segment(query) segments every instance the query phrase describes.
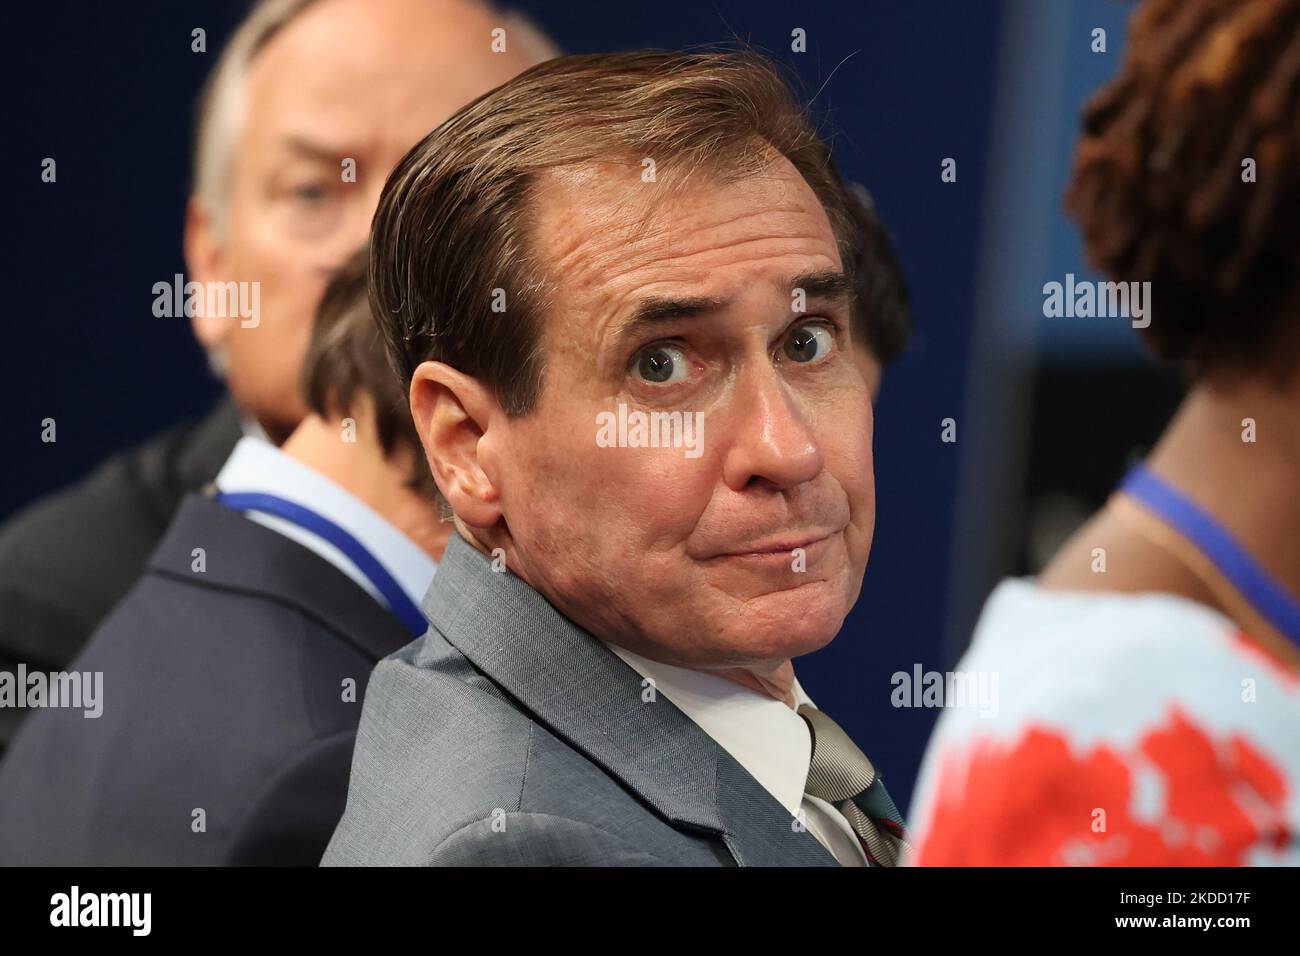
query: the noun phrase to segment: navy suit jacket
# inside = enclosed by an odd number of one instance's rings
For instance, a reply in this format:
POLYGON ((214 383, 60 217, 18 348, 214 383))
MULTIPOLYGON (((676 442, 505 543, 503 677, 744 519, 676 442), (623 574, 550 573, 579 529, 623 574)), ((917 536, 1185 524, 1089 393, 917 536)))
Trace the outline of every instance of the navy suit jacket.
MULTIPOLYGON (((67 668, 99 624, 139 578, 185 496, 212 481, 241 436, 239 414, 228 396, 202 421, 179 426, 144 445, 111 458, 77 484, 33 503, 0 524, 0 671, 15 672, 19 664, 50 671, 67 668)), ((0 708, 0 756, 14 735, 25 709, 0 708)))
POLYGON ((84 718, 82 709, 33 709, 0 767, 0 864, 317 864, 344 809, 351 757, 364 689, 375 663, 414 638, 389 611, 330 563, 303 546, 200 495, 187 497, 138 583, 104 621, 69 669, 102 673, 102 717, 84 718))

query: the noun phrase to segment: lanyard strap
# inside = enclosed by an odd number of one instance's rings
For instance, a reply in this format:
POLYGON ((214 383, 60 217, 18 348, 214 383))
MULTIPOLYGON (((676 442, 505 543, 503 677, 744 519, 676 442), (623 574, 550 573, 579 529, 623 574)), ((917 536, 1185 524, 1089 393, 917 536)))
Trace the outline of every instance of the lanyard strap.
POLYGON ((1194 544, 1226 579, 1267 622, 1296 646, 1300 648, 1300 603, 1268 574, 1225 529, 1184 495, 1139 464, 1128 473, 1120 490, 1145 506, 1194 544))
POLYGON ((303 506, 275 495, 255 492, 243 493, 220 493, 215 496, 215 501, 238 511, 258 511, 284 519, 325 540, 342 552, 372 584, 405 627, 418 637, 427 630, 427 623, 421 611, 387 569, 351 534, 335 523, 303 506))

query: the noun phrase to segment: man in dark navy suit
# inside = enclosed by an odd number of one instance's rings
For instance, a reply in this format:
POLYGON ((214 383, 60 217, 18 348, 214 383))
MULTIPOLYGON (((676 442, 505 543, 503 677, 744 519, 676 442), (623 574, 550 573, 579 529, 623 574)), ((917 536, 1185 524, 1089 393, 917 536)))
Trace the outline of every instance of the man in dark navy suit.
MULTIPOLYGON (((283 442, 305 413, 296 385, 312 319, 329 275, 365 238, 380 186, 408 147, 458 107, 553 52, 547 40, 521 17, 469 0, 259 0, 227 44, 201 98, 184 243, 188 278, 207 290, 256 279, 258 315, 195 315, 194 333, 230 392, 200 424, 186 424, 106 462, 80 483, 33 504, 0 525, 0 671, 63 668, 141 573, 185 495, 210 482, 243 434, 283 442), (508 52, 492 52, 490 32, 499 25, 509 32, 508 52), (352 182, 339 174, 343 162, 352 164, 352 182)), ((0 706, 0 756, 27 709, 0 706)))
POLYGON ((397 380, 387 368, 365 295, 365 259, 358 258, 329 286, 306 359, 303 389, 310 412, 280 450, 265 441, 243 438, 207 493, 187 497, 143 576, 93 636, 71 668, 99 691, 92 708, 44 706, 22 726, 0 773, 0 864, 316 864, 343 809, 353 744, 365 684, 375 663, 425 631, 419 607, 449 534, 397 380))

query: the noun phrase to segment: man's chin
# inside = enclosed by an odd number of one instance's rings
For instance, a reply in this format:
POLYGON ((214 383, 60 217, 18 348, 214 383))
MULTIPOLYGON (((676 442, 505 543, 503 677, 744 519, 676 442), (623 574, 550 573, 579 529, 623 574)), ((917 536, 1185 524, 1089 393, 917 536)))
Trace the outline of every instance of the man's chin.
POLYGON ((743 610, 727 621, 725 628, 727 643, 749 656, 751 660, 775 660, 798 657, 819 650, 831 642, 840 630, 847 612, 842 591, 830 582, 807 582, 801 587, 771 592, 746 601, 743 610))

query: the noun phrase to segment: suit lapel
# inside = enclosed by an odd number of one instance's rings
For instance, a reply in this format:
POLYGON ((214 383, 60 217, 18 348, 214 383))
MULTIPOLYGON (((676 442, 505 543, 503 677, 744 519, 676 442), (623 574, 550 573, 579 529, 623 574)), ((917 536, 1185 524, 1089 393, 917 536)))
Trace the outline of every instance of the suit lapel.
POLYGON ((739 865, 835 865, 834 859, 810 834, 794 828, 789 813, 717 743, 661 694, 651 702, 643 699, 642 677, 600 642, 560 614, 541 595, 508 571, 494 572, 488 558, 453 533, 424 604, 425 615, 444 638, 551 731, 623 783, 665 819, 680 827, 707 831, 722 838, 739 865))
POLYGON ((193 585, 260 595, 292 606, 340 635, 343 639, 376 662, 414 639, 397 618, 333 565, 300 544, 205 497, 192 494, 185 499, 149 563, 150 571, 185 580, 193 585), (203 548, 203 571, 195 570, 195 548, 203 548))

